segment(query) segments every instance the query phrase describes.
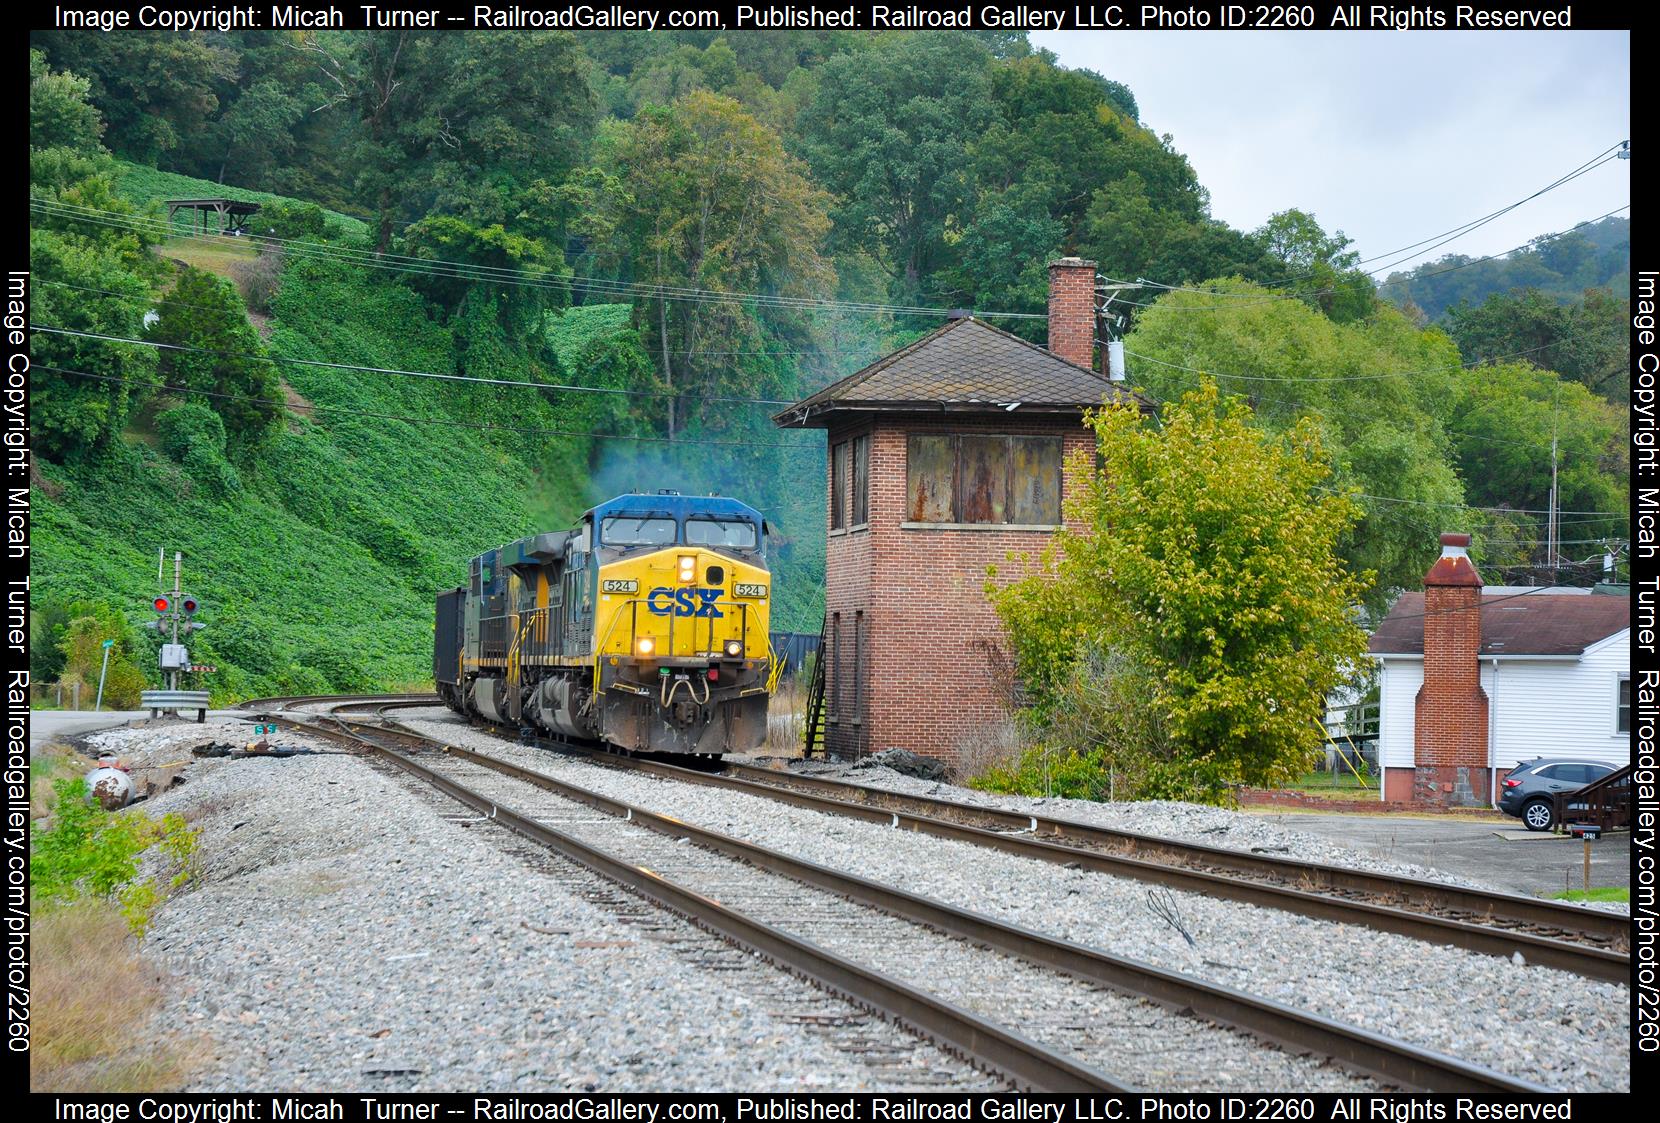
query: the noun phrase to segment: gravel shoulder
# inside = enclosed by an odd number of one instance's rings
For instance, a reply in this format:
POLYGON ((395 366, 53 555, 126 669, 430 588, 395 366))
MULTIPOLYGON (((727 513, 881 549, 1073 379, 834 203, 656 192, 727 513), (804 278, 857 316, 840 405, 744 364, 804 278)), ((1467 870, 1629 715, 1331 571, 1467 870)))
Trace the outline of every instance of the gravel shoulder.
MULTIPOLYGON (((512 743, 454 723, 411 720, 414 727, 632 802, 804 858, 968 907, 1061 937, 1222 983, 1568 1090, 1624 1090, 1630 1087, 1629 988, 1365 929, 1179 892, 1169 897, 1195 945, 1155 914, 1156 904, 1143 883, 991 853, 976 847, 780 805, 769 800, 622 772, 512 743)), ((1286 833, 1264 823, 1233 824, 1233 813, 1176 805, 1133 805, 1151 833, 1177 834, 1216 825, 1272 832, 1249 835, 1281 845, 1286 833), (1170 830, 1152 825, 1162 809, 1177 819, 1170 830)), ((1313 840, 1327 854, 1342 849, 1313 840)))
MULTIPOLYGON (((349 755, 203 760, 190 764, 186 782, 149 800, 151 813, 182 812, 200 829, 205 878, 158 909, 145 949, 175 977, 160 1023, 185 1035, 199 1061, 190 1090, 705 1090, 961 1090, 998 1087, 994 1080, 655 909, 643 924, 609 884, 557 860, 528 861, 514 836, 349 755), (831 1030, 799 1021, 805 1009, 827 1026, 852 1024, 869 1045, 867 1061, 834 1047, 831 1030)), ((115 730, 96 736, 95 746, 118 752, 138 770, 176 759, 200 740, 247 740, 245 724, 115 730)), ((302 735, 284 733, 280 743, 333 748, 302 735)))

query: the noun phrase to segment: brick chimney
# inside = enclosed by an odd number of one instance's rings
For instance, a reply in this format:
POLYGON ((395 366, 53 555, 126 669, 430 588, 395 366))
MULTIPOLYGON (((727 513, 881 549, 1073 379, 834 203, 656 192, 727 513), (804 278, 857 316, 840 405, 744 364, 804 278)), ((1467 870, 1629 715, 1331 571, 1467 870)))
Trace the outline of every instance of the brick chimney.
POLYGON ((1048 264, 1049 287, 1048 306, 1048 349, 1062 359, 1089 369, 1094 369, 1096 319, 1094 292, 1097 263, 1074 257, 1065 257, 1048 264))
POLYGON ((1441 534, 1442 554, 1424 577, 1423 684, 1416 697, 1414 800, 1439 806, 1465 806, 1485 803, 1488 790, 1488 700, 1480 684, 1480 605, 1482 581, 1468 556, 1469 534, 1441 534))

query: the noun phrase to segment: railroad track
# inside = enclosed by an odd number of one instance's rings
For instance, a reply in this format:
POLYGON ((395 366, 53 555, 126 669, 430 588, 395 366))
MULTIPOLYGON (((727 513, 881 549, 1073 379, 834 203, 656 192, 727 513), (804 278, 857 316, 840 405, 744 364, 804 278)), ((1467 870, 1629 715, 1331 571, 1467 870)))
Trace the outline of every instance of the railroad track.
MULTIPOLYGON (((592 746, 542 739, 537 744, 661 778, 740 791, 823 812, 877 822, 1031 858, 1387 932, 1563 970, 1600 980, 1624 983, 1630 980, 1630 920, 1624 915, 1555 902, 1194 843, 884 789, 845 781, 730 763, 715 772, 621 755, 592 746)), ((359 707, 390 723, 389 710, 438 704, 428 695, 365 698, 359 707)), ((516 731, 493 726, 498 735, 517 740, 516 731)))
POLYGON ((377 709, 394 705, 441 705, 440 701, 435 694, 410 693, 401 695, 367 694, 292 696, 278 696, 250 699, 237 704, 235 708, 255 712, 268 712, 279 713, 285 711, 314 712, 335 712, 345 709, 377 709), (306 711, 304 707, 321 705, 327 708, 321 711, 306 711))
POLYGON ((1384 1087, 1429 1090, 1538 1091, 1536 1085, 1246 993, 1117 957, 798 859, 583 789, 499 758, 442 743, 412 730, 336 717, 304 722, 303 728, 341 739, 421 779, 510 829, 721 935, 913 1029, 1023 1087, 1047 1090, 1123 1090, 1252 1065, 1280 1073, 1275 1086, 1299 1079, 1357 1088, 1353 1077, 1312 1068, 1297 1055, 1312 1054, 1384 1087), (950 995, 872 965, 873 961, 924 962, 946 937, 983 958, 950 995), (1126 1066, 1124 1072, 1100 1068, 1102 1057, 1126 1066))
MULTIPOLYGON (((1442 944, 1568 971, 1602 981, 1630 981, 1630 921, 1622 915, 1530 898, 1174 840, 764 768, 729 764, 719 773, 640 759, 580 745, 538 740, 545 747, 581 754, 604 764, 676 781, 740 791, 796 806, 964 842, 1041 861, 1077 867, 1442 944)), ((378 709, 383 719, 385 710, 418 703, 394 701, 378 709)))

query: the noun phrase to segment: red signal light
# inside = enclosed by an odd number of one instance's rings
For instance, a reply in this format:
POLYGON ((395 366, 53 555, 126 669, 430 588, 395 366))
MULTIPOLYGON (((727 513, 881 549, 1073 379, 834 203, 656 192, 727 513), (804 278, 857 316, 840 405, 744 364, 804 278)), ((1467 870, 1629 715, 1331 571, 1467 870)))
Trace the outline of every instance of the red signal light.
POLYGON ((186 615, 192 615, 197 609, 198 603, 194 597, 187 596, 181 602, 180 606, 186 615))
POLYGON ((168 598, 163 596, 157 596, 154 601, 154 609, 159 613, 164 613, 168 611, 170 607, 170 602, 168 598))

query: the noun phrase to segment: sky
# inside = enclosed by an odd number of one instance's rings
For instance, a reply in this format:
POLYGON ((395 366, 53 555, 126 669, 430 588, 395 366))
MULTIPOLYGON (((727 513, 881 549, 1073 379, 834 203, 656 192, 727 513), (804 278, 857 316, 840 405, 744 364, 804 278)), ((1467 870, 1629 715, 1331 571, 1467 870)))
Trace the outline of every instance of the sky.
MULTIPOLYGON (((1210 192, 1213 216, 1243 230, 1255 229, 1274 212, 1294 207, 1313 213, 1327 231, 1342 229, 1366 259, 1390 252, 1515 203, 1630 136, 1630 35, 1626 32, 1380 32, 1034 32, 1029 40, 1054 52, 1062 66, 1089 68, 1132 89, 1145 127, 1172 138, 1210 192)), ((1382 257, 1361 266, 1368 270, 1399 261, 1403 268, 1452 253, 1479 256, 1507 251, 1543 233, 1559 232, 1630 202, 1630 160, 1613 160, 1440 248, 1382 257)))

